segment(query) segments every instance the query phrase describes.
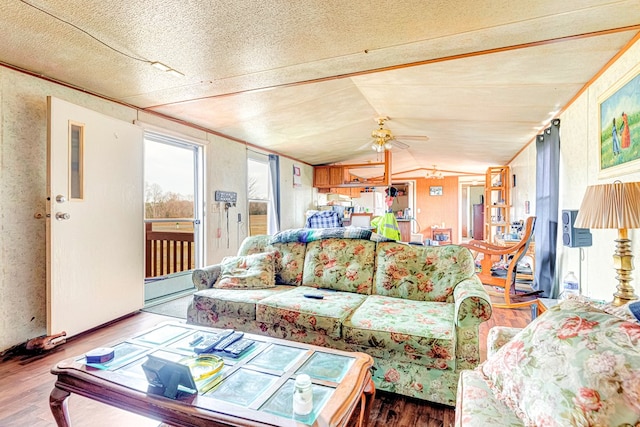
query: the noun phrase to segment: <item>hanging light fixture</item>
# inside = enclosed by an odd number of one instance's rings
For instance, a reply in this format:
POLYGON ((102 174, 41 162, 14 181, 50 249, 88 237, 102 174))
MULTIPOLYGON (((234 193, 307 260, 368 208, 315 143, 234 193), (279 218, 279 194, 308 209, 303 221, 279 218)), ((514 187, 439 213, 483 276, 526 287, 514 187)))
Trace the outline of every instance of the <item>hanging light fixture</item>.
POLYGON ((433 167, 432 171, 427 173, 425 177, 425 178, 430 179, 443 179, 444 177, 442 172, 437 170, 437 169, 436 165, 433 165, 433 167))
POLYGON ((388 120, 388 117, 380 117, 377 119, 378 123, 378 129, 374 129, 371 134, 371 136, 373 139, 372 143, 371 148, 378 153, 382 153, 386 150, 390 150, 393 146, 391 141, 395 139, 395 138, 389 129, 384 128, 384 122, 388 120))

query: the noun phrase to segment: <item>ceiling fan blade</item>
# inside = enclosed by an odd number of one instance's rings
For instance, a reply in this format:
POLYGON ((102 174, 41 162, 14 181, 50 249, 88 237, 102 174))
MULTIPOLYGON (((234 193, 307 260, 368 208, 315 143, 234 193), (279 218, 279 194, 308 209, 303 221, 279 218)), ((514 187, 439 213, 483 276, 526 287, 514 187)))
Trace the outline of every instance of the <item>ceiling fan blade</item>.
POLYGON ((427 142, 429 139, 429 137, 425 135, 396 135, 395 139, 422 142, 427 142))
POLYGON ((372 145, 372 141, 371 141, 364 144, 357 149, 357 151, 362 151, 366 149, 367 150, 371 150, 372 145))
POLYGON ((401 149, 408 149, 410 146, 407 144, 403 142, 398 140, 399 139, 395 139, 391 141, 391 143, 394 148, 401 149))

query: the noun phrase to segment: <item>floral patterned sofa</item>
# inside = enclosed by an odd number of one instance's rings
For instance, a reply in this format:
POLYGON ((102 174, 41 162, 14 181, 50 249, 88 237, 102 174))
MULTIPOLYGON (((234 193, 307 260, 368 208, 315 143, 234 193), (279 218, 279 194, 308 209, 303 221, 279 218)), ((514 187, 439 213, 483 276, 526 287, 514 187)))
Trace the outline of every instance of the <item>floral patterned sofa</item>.
POLYGON ((619 308, 572 299, 553 307, 523 329, 495 327, 490 330, 487 339, 487 360, 474 370, 464 371, 460 375, 456 408, 456 426, 475 427, 495 425, 508 426, 640 426, 640 325, 625 307, 619 308))
POLYGON ((479 324, 491 317, 490 299, 474 272, 474 260, 467 249, 454 245, 435 247, 414 246, 386 240, 368 230, 343 228, 339 229, 303 229, 289 230, 273 236, 255 236, 245 239, 236 257, 227 257, 219 264, 194 271, 193 280, 198 289, 188 309, 187 320, 191 323, 219 328, 228 328, 344 350, 365 352, 374 358, 373 376, 376 388, 454 406, 459 373, 462 369, 473 369, 479 362, 479 324), (309 293, 322 295, 324 299, 313 299, 303 296, 309 293))

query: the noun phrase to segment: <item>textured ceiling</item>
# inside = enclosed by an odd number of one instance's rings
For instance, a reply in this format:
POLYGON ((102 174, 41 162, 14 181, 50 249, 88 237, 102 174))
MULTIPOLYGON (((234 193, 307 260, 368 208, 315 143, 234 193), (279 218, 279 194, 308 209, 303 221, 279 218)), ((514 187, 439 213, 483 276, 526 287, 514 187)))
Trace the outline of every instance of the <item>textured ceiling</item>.
POLYGON ((0 63, 143 109, 168 116, 313 164, 373 160, 376 155, 366 147, 377 116, 390 116, 387 127, 410 148, 394 151, 393 172, 419 175, 431 167, 465 173, 482 173, 488 166, 506 163, 640 31, 640 0, 544 0, 350 1, 240 1, 230 2, 161 0, 87 2, 79 0, 5 0, 0 7, 0 63), (149 65, 157 60, 185 75, 178 78, 149 65))

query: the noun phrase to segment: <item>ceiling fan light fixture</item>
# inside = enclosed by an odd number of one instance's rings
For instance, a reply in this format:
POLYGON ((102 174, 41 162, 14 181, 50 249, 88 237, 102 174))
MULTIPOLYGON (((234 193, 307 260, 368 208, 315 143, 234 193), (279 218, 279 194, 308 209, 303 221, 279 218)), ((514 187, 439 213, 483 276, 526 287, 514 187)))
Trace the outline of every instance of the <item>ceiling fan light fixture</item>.
POLYGON ((378 129, 374 129, 371 133, 371 137, 373 138, 372 147, 377 153, 381 153, 394 147, 391 141, 395 139, 393 135, 389 129, 384 128, 384 122, 388 120, 388 117, 380 117, 376 119, 378 123, 378 129))
POLYGON ((436 165, 433 165, 433 167, 432 171, 427 173, 425 177, 425 178, 430 179, 444 179, 444 176, 442 172, 437 170, 437 169, 436 165))

